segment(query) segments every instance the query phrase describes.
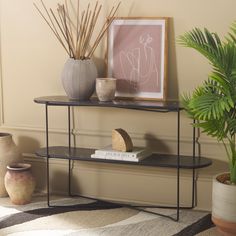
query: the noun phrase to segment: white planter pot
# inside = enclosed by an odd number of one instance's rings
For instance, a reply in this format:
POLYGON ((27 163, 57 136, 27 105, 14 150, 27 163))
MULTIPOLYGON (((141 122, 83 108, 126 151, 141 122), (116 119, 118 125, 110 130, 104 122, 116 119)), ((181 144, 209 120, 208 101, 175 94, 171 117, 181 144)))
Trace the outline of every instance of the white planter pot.
POLYGON ((218 177, 223 175, 227 173, 223 173, 218 175, 213 178, 212 202, 212 219, 215 224, 220 232, 224 235, 231 236, 236 235, 236 185, 232 185, 224 184, 218 181, 217 178, 218 177))
POLYGON ((75 60, 71 58, 69 58, 66 62, 63 69, 61 79, 62 79, 62 83, 66 93, 69 99, 74 100, 87 100, 90 98, 93 93, 95 89, 95 83, 97 75, 97 71, 96 67, 94 63, 91 59, 83 60, 75 60))
POLYGON ((0 197, 4 197, 8 195, 7 194, 4 182, 4 178, 7 170, 7 166, 13 163, 21 161, 22 158, 20 157, 18 149, 15 144, 12 138, 12 135, 8 133, 0 133, 0 197))

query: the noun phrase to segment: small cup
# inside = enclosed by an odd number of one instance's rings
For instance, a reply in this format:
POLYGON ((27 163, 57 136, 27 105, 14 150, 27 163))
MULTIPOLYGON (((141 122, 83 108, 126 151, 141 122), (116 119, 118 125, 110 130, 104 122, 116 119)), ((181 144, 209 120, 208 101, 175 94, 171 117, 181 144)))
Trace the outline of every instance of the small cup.
POLYGON ((107 101, 111 101, 115 98, 116 84, 116 79, 114 78, 97 78, 96 81, 96 90, 97 96, 100 102, 101 101, 105 102, 107 101))

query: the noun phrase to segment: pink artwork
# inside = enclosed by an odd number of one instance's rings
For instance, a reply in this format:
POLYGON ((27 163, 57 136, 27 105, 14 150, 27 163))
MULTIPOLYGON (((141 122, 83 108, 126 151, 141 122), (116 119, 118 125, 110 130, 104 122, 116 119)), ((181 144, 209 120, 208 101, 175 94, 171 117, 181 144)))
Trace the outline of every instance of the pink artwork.
POLYGON ((117 96, 131 98, 157 99, 164 100, 165 81, 164 80, 166 67, 165 63, 166 49, 166 19, 133 19, 129 18, 123 19, 115 19, 109 29, 108 54, 108 76, 111 76, 117 79, 117 96))

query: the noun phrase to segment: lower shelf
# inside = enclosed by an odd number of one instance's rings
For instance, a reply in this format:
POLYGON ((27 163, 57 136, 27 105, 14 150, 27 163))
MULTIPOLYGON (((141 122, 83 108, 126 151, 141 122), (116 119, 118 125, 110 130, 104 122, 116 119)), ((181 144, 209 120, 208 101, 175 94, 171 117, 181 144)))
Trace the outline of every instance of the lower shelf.
MULTIPOLYGON (((83 148, 71 148, 69 151, 69 147, 57 146, 52 146, 54 147, 49 147, 47 156, 47 148, 42 148, 36 151, 36 155, 42 157, 46 157, 50 158, 78 160, 83 161, 100 162, 104 163, 123 164, 135 165, 146 166, 159 167, 178 168, 178 158, 176 155, 172 155, 164 154, 154 153, 150 156, 138 162, 124 161, 114 160, 91 158, 91 154, 95 154, 95 149, 83 148)), ((193 158, 192 156, 182 156, 181 154, 180 158, 179 167, 185 169, 194 169, 206 167, 211 165, 213 163, 210 159, 203 157, 197 157, 193 158)))

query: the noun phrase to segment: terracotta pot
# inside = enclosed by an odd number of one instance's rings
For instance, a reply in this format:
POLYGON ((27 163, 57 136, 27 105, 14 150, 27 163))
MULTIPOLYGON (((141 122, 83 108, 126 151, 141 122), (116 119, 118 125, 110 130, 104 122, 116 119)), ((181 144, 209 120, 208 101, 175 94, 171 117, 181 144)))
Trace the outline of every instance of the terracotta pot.
POLYGON ((63 69, 61 78, 64 89, 69 99, 74 100, 88 100, 91 96, 93 93, 95 89, 95 83, 97 75, 97 69, 94 63, 91 59, 83 60, 74 60, 73 58, 69 58, 66 62, 63 69))
POLYGON ((99 101, 104 101, 104 102, 108 101, 112 101, 115 97, 116 87, 116 79, 114 78, 97 78, 96 81, 96 91, 99 101))
POLYGON ((220 179, 229 178, 229 173, 223 173, 218 175, 213 178, 212 204, 212 220, 217 227, 218 231, 223 235, 228 236, 235 236, 236 234, 236 185, 231 185, 222 183, 219 181, 220 179))
POLYGON ((12 135, 8 133, 0 133, 0 197, 5 197, 8 195, 7 194, 4 183, 4 177, 6 173, 7 169, 7 166, 12 163, 19 162, 23 159, 21 158, 17 147, 12 138, 12 135))
POLYGON ((31 172, 31 166, 30 164, 22 163, 17 163, 7 166, 7 171, 5 177, 5 186, 11 200, 13 204, 20 205, 26 204, 30 202, 35 188, 35 180, 31 172))

